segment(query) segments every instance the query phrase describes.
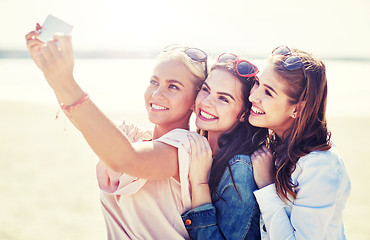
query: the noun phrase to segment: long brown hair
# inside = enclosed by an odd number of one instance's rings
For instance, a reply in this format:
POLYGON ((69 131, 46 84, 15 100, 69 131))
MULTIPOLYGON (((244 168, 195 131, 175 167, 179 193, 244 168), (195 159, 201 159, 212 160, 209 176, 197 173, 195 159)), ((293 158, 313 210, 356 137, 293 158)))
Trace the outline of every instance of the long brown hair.
POLYGON ((262 146, 267 138, 268 132, 267 128, 261 128, 252 126, 247 119, 248 119, 251 107, 251 104, 248 99, 252 85, 253 85, 254 77, 248 78, 239 76, 235 69, 235 64, 231 63, 215 63, 211 69, 211 70, 220 69, 227 71, 239 79, 242 84, 242 91, 244 107, 244 111, 239 115, 245 114, 245 121, 236 121, 234 125, 231 129, 220 136, 218 140, 219 151, 213 158, 213 162, 210 173, 209 183, 211 194, 215 194, 219 197, 216 190, 226 169, 230 171, 232 181, 237 192, 239 193, 235 185, 229 162, 233 157, 239 154, 251 155, 256 149, 262 146))
POLYGON ((271 148, 274 153, 276 169, 276 189, 280 198, 285 201, 291 201, 289 196, 295 198, 296 194, 294 188, 298 186, 291 182, 291 175, 296 168, 299 158, 304 156, 313 151, 319 150, 323 151, 331 149, 330 139, 331 135, 327 127, 327 123, 325 114, 326 110, 327 94, 327 88, 326 69, 324 63, 319 59, 306 52, 297 49, 293 49, 292 54, 298 56, 301 60, 304 66, 304 71, 301 67, 295 70, 288 70, 283 66, 285 57, 280 55, 271 56, 269 60, 274 67, 275 72, 280 76, 285 86, 285 92, 290 98, 290 104, 297 104, 297 115, 291 128, 284 132, 281 139, 271 133, 269 139, 271 143, 271 148))

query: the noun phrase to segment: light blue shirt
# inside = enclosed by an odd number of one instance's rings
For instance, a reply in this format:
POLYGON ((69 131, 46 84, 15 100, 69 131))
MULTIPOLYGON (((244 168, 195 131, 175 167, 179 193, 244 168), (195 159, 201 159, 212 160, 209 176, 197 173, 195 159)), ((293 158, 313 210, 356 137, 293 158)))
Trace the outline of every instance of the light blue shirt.
POLYGON ((293 203, 285 204, 277 195, 274 184, 269 185, 254 192, 258 203, 260 207, 262 219, 261 224, 261 231, 262 239, 280 240, 307 239, 311 240, 316 239, 339 240, 346 239, 342 217, 344 208, 351 190, 350 180, 342 160, 334 146, 327 151, 314 151, 299 159, 297 166, 291 177, 292 182, 299 185, 294 190, 297 194, 296 198, 293 203))

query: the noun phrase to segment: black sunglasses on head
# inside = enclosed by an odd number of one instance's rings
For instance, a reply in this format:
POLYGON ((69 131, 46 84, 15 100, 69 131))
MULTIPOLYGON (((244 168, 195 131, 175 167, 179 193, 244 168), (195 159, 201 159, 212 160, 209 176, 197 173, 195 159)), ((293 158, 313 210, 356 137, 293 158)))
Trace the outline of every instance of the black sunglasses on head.
POLYGON ((204 63, 205 65, 205 76, 207 76, 207 54, 202 50, 197 48, 185 47, 179 44, 168 45, 164 50, 164 52, 169 52, 175 50, 183 50, 187 55, 189 57, 193 60, 199 62, 204 63))
POLYGON ((272 55, 279 55, 286 56, 286 57, 283 64, 284 68, 290 71, 300 68, 303 70, 303 73, 306 80, 306 72, 305 67, 301 59, 297 56, 293 54, 292 53, 290 49, 286 46, 279 46, 272 51, 272 55))

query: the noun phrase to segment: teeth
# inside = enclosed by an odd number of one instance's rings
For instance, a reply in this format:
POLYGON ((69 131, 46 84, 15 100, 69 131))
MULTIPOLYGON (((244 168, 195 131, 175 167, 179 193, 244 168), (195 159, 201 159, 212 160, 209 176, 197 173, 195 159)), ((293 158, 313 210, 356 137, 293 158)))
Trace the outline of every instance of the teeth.
POLYGON ((252 105, 251 110, 255 113, 260 114, 264 114, 264 112, 258 108, 253 106, 252 105))
POLYGON ((154 109, 161 110, 163 110, 168 109, 164 107, 159 105, 153 104, 151 104, 151 107, 154 109))
POLYGON ((203 111, 200 111, 200 115, 205 118, 208 119, 216 119, 216 117, 207 113, 203 111))

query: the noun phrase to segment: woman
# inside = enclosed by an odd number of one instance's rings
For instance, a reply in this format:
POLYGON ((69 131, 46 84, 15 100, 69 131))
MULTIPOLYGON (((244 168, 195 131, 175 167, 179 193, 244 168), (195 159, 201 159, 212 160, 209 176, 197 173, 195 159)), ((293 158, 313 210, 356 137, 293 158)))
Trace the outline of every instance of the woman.
POLYGON ((184 223, 192 239, 260 239, 259 216, 259 209, 253 194, 256 187, 253 177, 252 165, 249 155, 264 143, 267 136, 267 130, 251 126, 247 120, 251 105, 248 99, 251 87, 258 69, 246 60, 240 60, 236 55, 228 54, 222 54, 218 59, 218 63, 213 66, 196 99, 196 126, 207 133, 210 150, 207 141, 199 136, 193 135, 191 141, 192 159, 189 176, 192 189, 192 209, 182 215, 184 223))
POLYGON ((55 36, 53 41, 49 41, 45 44, 37 39, 39 31, 33 31, 26 35, 27 45, 32 58, 36 64, 43 72, 47 81, 52 88, 62 108, 70 120, 81 132, 91 147, 101 160, 97 167, 97 175, 101 192, 101 204, 107 227, 108 239, 189 239, 188 233, 182 223, 181 214, 191 207, 188 177, 189 161, 189 142, 186 134, 189 128, 189 119, 193 111, 195 97, 206 76, 207 55, 199 49, 178 47, 167 49, 161 55, 150 79, 149 85, 145 93, 145 102, 149 119, 154 125, 154 130, 150 132, 133 125, 124 123, 120 128, 116 127, 95 105, 78 85, 73 76, 74 61, 71 40, 70 36, 55 36), (59 46, 55 45, 58 40, 59 46))
POLYGON ((262 225, 262 239, 345 239, 342 215, 345 204, 350 192, 350 181, 341 158, 334 146, 330 141, 330 134, 328 130, 325 115, 327 96, 327 83, 325 67, 322 61, 305 52, 295 49, 291 51, 288 47, 282 46, 275 49, 272 55, 265 63, 252 89, 249 99, 252 103, 249 120, 253 126, 269 128, 272 133, 269 138, 272 155, 266 146, 252 154, 254 177, 259 190, 254 193, 260 207, 264 225, 262 225))

